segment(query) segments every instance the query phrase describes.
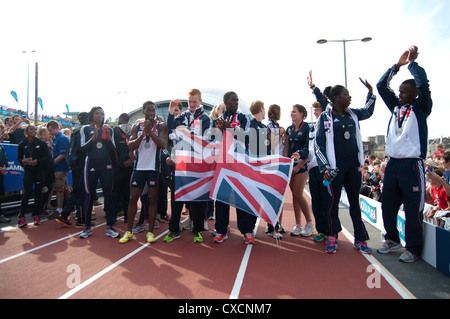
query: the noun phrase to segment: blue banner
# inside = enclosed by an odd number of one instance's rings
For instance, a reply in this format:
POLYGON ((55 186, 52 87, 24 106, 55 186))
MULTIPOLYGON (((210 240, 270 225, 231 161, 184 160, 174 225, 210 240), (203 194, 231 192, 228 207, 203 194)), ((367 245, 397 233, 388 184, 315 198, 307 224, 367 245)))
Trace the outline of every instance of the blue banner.
POLYGON ((43 110, 43 103, 41 98, 39 96, 38 98, 38 103, 39 103, 42 110, 43 110))
MULTIPOLYGON (((8 160, 8 164, 6 172, 4 176, 4 189, 5 193, 23 190, 23 176, 24 172, 23 168, 17 160, 17 149, 18 145, 16 144, 2 143, 8 160)), ((68 177, 68 184, 71 185, 72 183, 72 176, 70 171, 68 177)))
POLYGON ((15 91, 11 91, 11 95, 13 96, 16 101, 17 103, 18 101, 18 97, 16 92, 15 91))

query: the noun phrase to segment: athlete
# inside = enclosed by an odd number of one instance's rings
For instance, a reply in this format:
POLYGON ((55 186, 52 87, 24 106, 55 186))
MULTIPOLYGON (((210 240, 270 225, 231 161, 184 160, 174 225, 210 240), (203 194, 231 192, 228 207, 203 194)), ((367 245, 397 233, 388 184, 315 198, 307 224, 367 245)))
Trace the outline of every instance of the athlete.
MULTIPOLYGON (((176 117, 174 115, 175 110, 182 102, 178 99, 172 100, 169 106, 168 127, 171 131, 179 127, 183 127, 189 130, 191 134, 207 138, 208 131, 212 126, 213 121, 204 111, 202 104, 202 95, 200 90, 193 88, 188 93, 188 110, 176 117)), ((185 205, 189 205, 190 216, 193 223, 193 228, 194 242, 202 242, 203 238, 201 232, 204 228, 204 223, 206 215, 208 201, 191 201, 185 205)), ((179 236, 179 230, 177 235, 177 230, 180 217, 178 213, 170 217, 175 219, 169 222, 169 226, 170 232, 164 240, 167 242, 171 241, 172 236, 179 236)))
POLYGON ((113 228, 114 221, 114 217, 112 201, 113 173, 113 166, 117 159, 116 150, 113 135, 113 130, 104 123, 104 112, 102 108, 97 106, 92 108, 89 114, 90 125, 83 126, 80 130, 80 145, 82 149, 86 154, 84 170, 84 183, 86 195, 83 207, 83 211, 85 223, 84 229, 80 235, 80 238, 87 238, 92 234, 91 227, 92 210, 95 194, 96 196, 96 186, 99 179, 102 187, 104 199, 104 209, 106 213, 107 227, 105 235, 114 238, 118 237, 119 233, 113 228))
POLYGON ((156 241, 153 231, 155 224, 157 207, 158 187, 158 179, 160 171, 161 150, 166 148, 168 137, 168 130, 166 124, 158 121, 156 115, 156 108, 154 102, 148 101, 143 104, 142 110, 145 116, 144 120, 139 121, 133 126, 128 146, 130 151, 135 151, 135 159, 132 177, 130 183, 130 197, 128 211, 127 230, 124 235, 119 241, 121 243, 127 243, 133 236, 133 229, 134 221, 137 210, 137 202, 142 193, 146 184, 148 188, 148 208, 149 230, 146 236, 147 242, 151 243, 156 241))
POLYGON ((310 206, 305 196, 304 188, 308 179, 307 168, 309 140, 309 124, 305 122, 307 115, 307 111, 304 106, 297 104, 292 107, 291 113, 292 125, 286 129, 284 155, 286 157, 295 157, 295 162, 290 183, 290 187, 293 197, 294 212, 296 224, 290 234, 293 236, 301 235, 306 237, 310 236, 314 230, 313 220, 310 206), (301 225, 301 218, 300 213, 302 213, 307 221, 304 230, 301 225))
MULTIPOLYGON (((242 132, 245 133, 249 132, 250 128, 250 120, 247 115, 238 111, 239 100, 238 95, 234 92, 231 91, 224 94, 223 100, 226 106, 225 110, 217 120, 216 127, 222 130, 231 129, 236 133, 242 132)), ((224 203, 216 200, 216 219, 215 226, 216 230, 214 239, 212 240, 216 243, 221 243, 228 238, 227 233, 228 233, 229 215, 230 205, 224 203)), ((243 234, 245 243, 248 244, 255 244, 255 239, 253 235, 254 221, 254 217, 250 214, 240 209, 236 208, 238 230, 243 234)))
POLYGON ((390 158, 386 167, 382 195, 382 209, 384 226, 386 230, 386 240, 377 251, 386 254, 395 249, 401 248, 397 223, 397 216, 399 208, 403 203, 406 221, 405 232, 406 251, 400 257, 400 261, 407 262, 413 262, 420 257, 423 246, 423 231, 422 224, 425 199, 425 173, 423 161, 426 157, 428 140, 427 117, 431 114, 432 102, 428 79, 424 69, 415 62, 419 54, 417 46, 412 46, 402 54, 397 63, 393 66, 382 76, 377 85, 378 91, 380 95, 392 114, 389 123, 386 141, 386 153, 390 158), (408 68, 414 79, 406 80, 400 85, 398 98, 390 87, 390 81, 399 71, 401 67, 408 64, 408 68))
POLYGON ((51 160, 50 154, 47 146, 45 142, 38 138, 36 136, 37 129, 35 125, 29 124, 24 131, 26 138, 19 143, 17 149, 17 160, 24 169, 23 182, 24 191, 22 197, 19 215, 18 227, 26 227, 25 212, 34 187, 34 203, 32 216, 34 220, 34 225, 40 225, 40 215, 42 212, 43 207, 42 202, 42 185, 44 178, 45 169, 47 165, 47 162, 51 160))
POLYGON ((324 93, 329 99, 331 104, 319 117, 316 130, 315 144, 316 158, 324 180, 332 181, 327 190, 331 196, 330 208, 327 217, 329 224, 330 236, 327 243, 326 252, 336 254, 338 233, 342 230, 338 214, 342 187, 345 187, 350 206, 349 210, 354 230, 354 248, 365 254, 371 254, 371 249, 367 246, 368 234, 362 221, 359 200, 359 193, 361 186, 361 174, 360 167, 364 162, 364 149, 359 125, 359 121, 370 118, 373 113, 376 99, 371 85, 366 81, 360 80, 369 90, 365 106, 359 109, 349 108, 351 97, 348 91, 345 87, 338 85, 324 89, 324 93), (336 177, 332 180, 332 170, 339 169, 336 177))

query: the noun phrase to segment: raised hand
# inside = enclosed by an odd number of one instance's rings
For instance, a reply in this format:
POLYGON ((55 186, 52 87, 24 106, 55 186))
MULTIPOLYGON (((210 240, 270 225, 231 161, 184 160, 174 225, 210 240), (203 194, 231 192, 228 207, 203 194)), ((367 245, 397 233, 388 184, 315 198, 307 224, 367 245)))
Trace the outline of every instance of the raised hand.
POLYGON ((314 85, 312 77, 312 69, 311 71, 310 69, 309 74, 307 78, 307 83, 309 87, 312 87, 314 85))
POLYGON ((369 91, 372 95, 373 93, 373 89, 371 84, 366 80, 362 80, 361 77, 359 78, 362 84, 367 87, 369 91))

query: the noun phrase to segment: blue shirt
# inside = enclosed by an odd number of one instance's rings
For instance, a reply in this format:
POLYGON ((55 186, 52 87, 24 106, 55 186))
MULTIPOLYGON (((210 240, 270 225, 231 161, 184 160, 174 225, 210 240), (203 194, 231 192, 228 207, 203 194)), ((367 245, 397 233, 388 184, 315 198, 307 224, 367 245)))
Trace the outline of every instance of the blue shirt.
POLYGON ((54 168, 55 172, 58 171, 69 171, 69 164, 67 159, 69 147, 69 139, 61 132, 59 132, 55 137, 53 140, 53 145, 52 143, 53 151, 53 160, 54 160, 60 155, 65 155, 66 157, 61 161, 60 161, 54 165, 54 168))

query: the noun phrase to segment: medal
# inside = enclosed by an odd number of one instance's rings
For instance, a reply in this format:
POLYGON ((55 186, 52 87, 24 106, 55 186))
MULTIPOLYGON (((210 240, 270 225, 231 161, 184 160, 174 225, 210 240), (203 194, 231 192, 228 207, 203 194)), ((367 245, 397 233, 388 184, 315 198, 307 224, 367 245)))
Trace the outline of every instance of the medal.
POLYGON ((346 140, 350 139, 350 135, 349 131, 345 131, 344 136, 344 137, 346 140))
POLYGON ((101 142, 97 142, 96 147, 99 149, 101 149, 103 145, 101 142))
POLYGON ((397 128, 396 130, 396 134, 397 136, 401 136, 402 134, 402 130, 403 132, 402 128, 397 128))

